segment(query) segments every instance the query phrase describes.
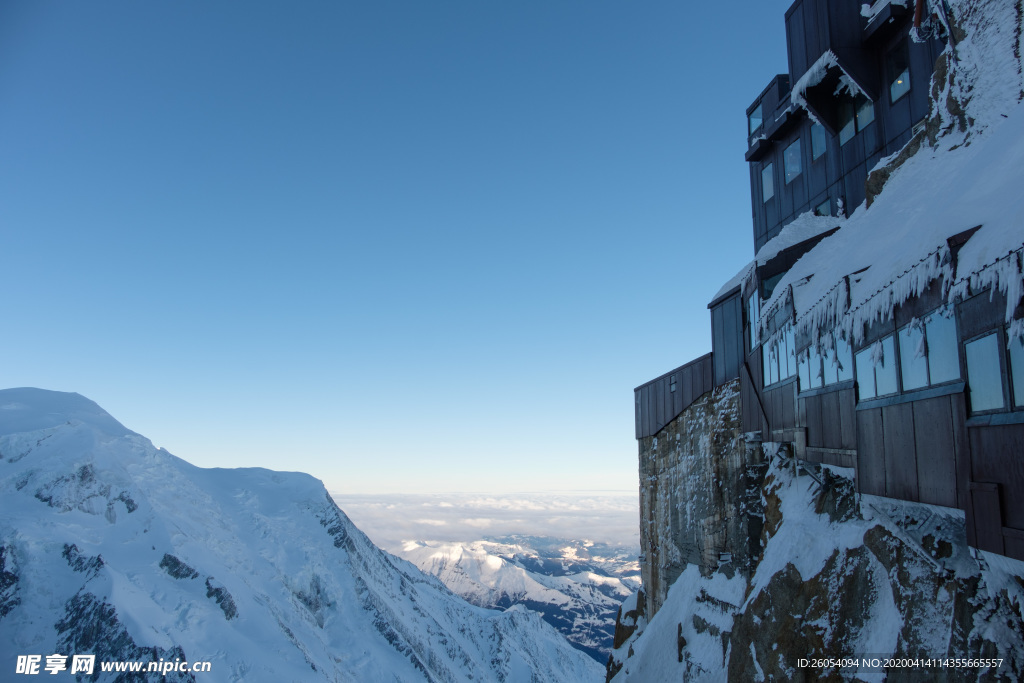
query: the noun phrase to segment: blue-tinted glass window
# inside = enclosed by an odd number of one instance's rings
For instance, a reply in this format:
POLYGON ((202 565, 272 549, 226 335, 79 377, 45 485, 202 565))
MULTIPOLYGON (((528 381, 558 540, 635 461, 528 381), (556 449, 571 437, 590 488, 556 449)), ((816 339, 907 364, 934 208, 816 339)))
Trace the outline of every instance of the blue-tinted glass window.
POLYGON ((925 337, 923 325, 908 325, 900 330, 898 334, 902 382, 904 391, 920 388, 928 385, 928 363, 925 353, 925 337))
POLYGON ((769 162, 762 170, 762 189, 763 201, 766 202, 774 196, 773 169, 773 164, 769 162))
POLYGON ((812 389, 823 387, 821 355, 813 346, 808 349, 809 357, 809 374, 810 372, 808 387, 812 389))
POLYGON ((787 147, 784 153, 784 161, 785 181, 787 185, 798 176, 802 171, 801 148, 800 140, 798 139, 787 147))
POLYGON ((872 398, 876 396, 874 372, 874 365, 871 358, 871 347, 867 347, 856 354, 856 374, 859 391, 859 398, 862 400, 872 398))
POLYGON ((854 105, 852 101, 845 101, 840 103, 838 111, 839 117, 839 139, 841 146, 853 138, 856 132, 856 127, 854 113, 854 105))
POLYGON ((796 366, 795 347, 794 330, 792 325, 788 326, 783 335, 783 347, 782 356, 780 356, 780 372, 781 378, 789 378, 796 374, 796 366), (785 369, 782 369, 784 363, 785 369))
POLYGON ((811 127, 812 155, 812 160, 816 160, 824 154, 826 150, 826 133, 824 127, 818 123, 814 123, 811 127))
POLYGON ((925 323, 926 332, 927 356, 931 385, 959 379, 961 375, 955 319, 952 315, 947 316, 941 312, 933 314, 925 323))
POLYGON ((836 361, 834 349, 826 349, 823 354, 823 381, 824 385, 829 385, 838 382, 838 367, 836 361))
POLYGON ((1009 356, 1011 381, 1014 397, 1014 406, 1018 408, 1024 407, 1024 339, 1018 337, 1010 342, 1009 347, 1009 356))
POLYGON ((837 362, 837 381, 843 381, 853 379, 853 367, 852 350, 849 343, 837 334, 836 337, 835 359, 837 362))
POLYGON ((858 132, 861 131, 874 120, 874 106, 873 102, 863 95, 859 95, 856 99, 856 128, 858 132))
POLYGON ((965 350, 971 411, 975 412, 999 409, 1005 407, 1000 367, 1000 353, 999 334, 993 333, 969 342, 964 345, 965 350))
POLYGON ((814 213, 817 216, 827 216, 831 215, 830 199, 826 199, 825 201, 820 204, 815 208, 814 213))
POLYGON ((748 117, 748 134, 752 135, 755 131, 761 127, 762 123, 762 105, 760 103, 751 113, 748 117))
POLYGON ((881 361, 875 365, 875 378, 876 394, 881 396, 897 392, 897 379, 894 335, 889 335, 881 340, 881 361))
POLYGON ((750 333, 750 349, 753 350, 757 344, 757 325, 759 318, 759 294, 755 291, 748 299, 748 321, 750 333))
POLYGON ((810 389, 810 382, 809 365, 808 352, 806 351, 802 353, 801 352, 798 364, 798 379, 800 391, 804 391, 810 389))
POLYGON ((886 71, 890 89, 890 101, 894 103, 910 90, 909 69, 909 63, 906 40, 887 55, 886 71))

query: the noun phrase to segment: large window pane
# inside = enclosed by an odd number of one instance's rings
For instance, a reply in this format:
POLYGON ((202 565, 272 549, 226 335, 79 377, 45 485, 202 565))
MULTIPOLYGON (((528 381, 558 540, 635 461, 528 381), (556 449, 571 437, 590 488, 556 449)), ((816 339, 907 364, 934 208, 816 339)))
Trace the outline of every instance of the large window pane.
POLYGON ((926 323, 927 354, 931 383, 935 384, 959 379, 961 375, 958 350, 955 318, 951 315, 947 317, 941 313, 936 313, 930 317, 926 323))
POLYGON ((838 367, 836 362, 835 349, 826 349, 823 355, 823 384, 828 385, 838 382, 838 367))
POLYGON ((750 349, 753 350, 757 344, 757 325, 759 318, 759 296, 756 291, 748 298, 748 321, 750 332, 750 349))
POLYGON ((1010 342, 1009 354, 1010 360, 1010 371, 1014 396, 1014 407, 1024 407, 1024 341, 1019 337, 1010 342))
POLYGON ((760 103, 751 113, 748 118, 748 134, 753 134, 757 129, 761 127, 762 121, 762 106, 760 103))
POLYGON ((900 355, 901 373, 904 391, 920 388, 928 385, 928 370, 927 359, 925 355, 925 336, 921 326, 906 326, 898 332, 900 355))
POLYGON ((798 366, 798 379, 800 391, 807 391, 810 387, 809 376, 809 362, 807 352, 807 350, 800 355, 798 366))
POLYGON ((823 386, 822 375, 822 368, 821 357, 817 350, 812 346, 809 350, 809 388, 819 388, 823 386))
POLYGON ((874 106, 873 102, 863 95, 858 95, 856 102, 856 128, 858 132, 861 131, 874 120, 874 106))
POLYGON ((799 138, 786 148, 784 155, 784 161, 785 181, 787 185, 798 176, 802 171, 801 147, 799 138))
POLYGON ((876 391, 879 396, 896 393, 897 389, 897 375, 894 336, 890 335, 881 340, 882 357, 879 363, 875 365, 876 391))
POLYGON ((856 373, 859 390, 859 397, 861 400, 873 398, 876 394, 874 376, 874 367, 871 357, 871 346, 864 349, 856 354, 856 373))
POLYGON ((852 101, 845 101, 839 104, 839 140, 841 145, 844 144, 854 137, 856 131, 854 113, 854 106, 852 101))
POLYGON ((1004 404, 999 358, 1000 351, 997 333, 993 333, 965 344, 965 349, 971 410, 975 412, 1003 408, 1004 404))
POLYGON ((824 154, 826 150, 826 133, 824 128, 821 124, 815 123, 811 127, 812 155, 812 160, 816 160, 824 154))
POLYGON ((763 201, 766 202, 774 196, 773 169, 773 164, 769 163, 762 169, 762 187, 763 201))
POLYGON ((887 76, 890 86, 890 102, 895 102, 908 92, 910 88, 909 73, 909 64, 906 41, 904 40, 898 47, 889 53, 886 66, 887 76))
POLYGON ((852 350, 849 343, 836 334, 836 359, 838 362, 838 368, 837 373, 839 382, 853 379, 853 367, 852 350))
POLYGON ((796 374, 795 340, 793 326, 789 325, 783 335, 784 345, 784 354, 780 359, 780 375, 784 378, 789 378, 796 374), (785 364, 785 370, 781 372, 781 368, 783 363, 785 364))

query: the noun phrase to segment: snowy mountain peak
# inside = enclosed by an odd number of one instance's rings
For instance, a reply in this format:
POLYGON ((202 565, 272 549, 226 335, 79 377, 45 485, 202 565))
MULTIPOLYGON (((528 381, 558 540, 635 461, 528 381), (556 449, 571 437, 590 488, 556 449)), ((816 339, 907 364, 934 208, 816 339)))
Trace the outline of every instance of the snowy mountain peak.
POLYGON ((103 434, 116 437, 134 434, 94 402, 76 393, 51 391, 35 388, 0 389, 0 436, 49 429, 68 423, 82 423, 103 434))
MULTIPOLYGON (((432 577, 375 547, 335 505, 320 482, 309 475, 256 469, 200 469, 154 446, 81 395, 31 389, 0 390, 0 645, 0 671, 14 674, 17 655, 95 654, 97 661, 169 660, 210 661, 215 680, 365 681, 370 680, 593 680, 602 669, 530 611, 494 611, 468 605, 432 577)), ((172 672, 165 680, 194 680, 172 672)))

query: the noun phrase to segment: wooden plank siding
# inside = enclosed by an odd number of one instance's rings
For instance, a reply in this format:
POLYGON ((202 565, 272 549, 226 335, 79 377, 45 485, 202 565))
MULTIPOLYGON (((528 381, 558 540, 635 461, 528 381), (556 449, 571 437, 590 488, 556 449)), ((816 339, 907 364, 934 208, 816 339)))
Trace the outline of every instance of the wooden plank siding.
POLYGON ((635 414, 635 433, 638 440, 656 434, 704 394, 713 389, 713 354, 709 353, 692 361, 634 389, 635 414), (673 378, 676 384, 675 392, 671 388, 673 378))

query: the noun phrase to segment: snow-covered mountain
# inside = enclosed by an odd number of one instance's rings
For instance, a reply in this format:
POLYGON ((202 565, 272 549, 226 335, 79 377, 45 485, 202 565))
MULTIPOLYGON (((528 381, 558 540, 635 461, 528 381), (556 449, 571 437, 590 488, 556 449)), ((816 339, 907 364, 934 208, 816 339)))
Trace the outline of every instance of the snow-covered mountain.
POLYGON ((598 543, 529 536, 509 536, 463 543, 450 542, 409 541, 397 552, 426 572, 438 577, 446 586, 472 603, 484 607, 505 609, 513 605, 522 605, 542 615, 545 620, 560 631, 577 647, 604 665, 611 650, 616 617, 620 604, 639 587, 639 570, 635 549, 598 543))
MULTIPOLYGON (((31 389, 0 390, 0 678, 13 678, 18 656, 94 654, 101 661, 210 661, 211 673, 173 672, 152 680, 283 681, 338 681, 599 680, 603 669, 576 649, 537 615, 519 606, 500 612, 472 606, 411 565, 376 548, 335 505, 320 482, 308 475, 255 469, 203 469, 192 466, 125 428, 96 404, 78 395, 31 389)), ((148 680, 142 675, 107 673, 97 680, 148 680)))

